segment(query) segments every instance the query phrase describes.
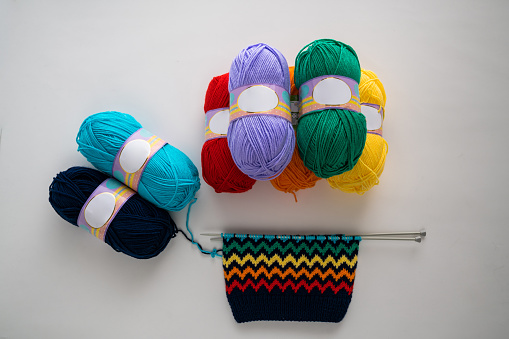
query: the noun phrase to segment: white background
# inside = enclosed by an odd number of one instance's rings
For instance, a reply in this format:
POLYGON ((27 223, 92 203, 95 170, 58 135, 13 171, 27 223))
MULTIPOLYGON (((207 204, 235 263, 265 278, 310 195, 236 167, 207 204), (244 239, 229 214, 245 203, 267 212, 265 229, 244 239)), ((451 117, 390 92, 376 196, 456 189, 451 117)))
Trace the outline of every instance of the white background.
MULTIPOLYGON (((261 1, 0 1, 0 276, 0 338, 310 338, 501 338, 509 336, 508 204, 508 38, 507 1, 261 1), (211 77, 227 72, 231 61, 242 48, 262 41, 280 49, 292 66, 299 49, 318 38, 335 38, 355 47, 363 68, 374 70, 384 83, 388 96, 384 134, 390 148, 381 184, 362 197, 333 190, 323 180, 314 188, 298 193, 298 204, 291 195, 274 190, 269 182, 257 182, 252 191, 239 195, 217 194, 203 182, 191 214, 191 225, 195 232, 218 231, 289 233, 326 233, 390 231, 427 229, 429 236, 423 243, 362 242, 353 298, 345 319, 340 324, 271 322, 236 324, 226 299, 221 261, 204 256, 181 236, 172 240, 166 250, 157 257, 143 262, 119 253, 59 218, 48 203, 48 187, 55 174, 74 165, 90 166, 78 152, 75 138, 81 122, 90 114, 111 109, 132 114, 142 125, 186 153, 199 169, 203 136, 205 92, 211 77)), ((171 214, 183 228, 186 210, 171 214)), ((212 245, 205 237, 197 237, 209 249, 212 245)))

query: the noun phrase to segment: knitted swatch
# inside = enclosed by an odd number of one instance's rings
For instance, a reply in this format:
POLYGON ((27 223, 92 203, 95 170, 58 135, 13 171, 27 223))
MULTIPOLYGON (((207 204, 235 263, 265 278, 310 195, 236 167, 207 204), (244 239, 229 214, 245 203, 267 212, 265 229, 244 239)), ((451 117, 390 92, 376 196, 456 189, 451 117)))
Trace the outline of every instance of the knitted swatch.
POLYGON ((263 320, 338 322, 342 320, 346 313, 351 300, 360 238, 347 237, 340 235, 314 236, 223 234, 223 264, 227 297, 235 319, 238 323, 263 320))

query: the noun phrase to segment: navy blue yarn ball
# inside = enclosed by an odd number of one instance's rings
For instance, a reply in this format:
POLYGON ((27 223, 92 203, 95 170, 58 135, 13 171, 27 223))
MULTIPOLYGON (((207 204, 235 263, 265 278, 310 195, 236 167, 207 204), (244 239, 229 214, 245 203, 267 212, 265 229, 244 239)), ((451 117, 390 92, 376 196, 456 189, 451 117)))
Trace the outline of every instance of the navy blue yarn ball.
MULTIPOLYGON (((121 252, 138 259, 146 259, 154 257, 164 250, 169 242, 177 233, 177 228, 169 213, 141 198, 139 194, 135 194, 127 200, 110 224, 105 237, 105 242, 116 251, 121 252)), ((92 193, 108 176, 97 170, 83 167, 72 167, 67 170, 57 174, 49 188, 49 202, 54 209, 63 219, 76 226, 79 214, 85 202, 92 193)))

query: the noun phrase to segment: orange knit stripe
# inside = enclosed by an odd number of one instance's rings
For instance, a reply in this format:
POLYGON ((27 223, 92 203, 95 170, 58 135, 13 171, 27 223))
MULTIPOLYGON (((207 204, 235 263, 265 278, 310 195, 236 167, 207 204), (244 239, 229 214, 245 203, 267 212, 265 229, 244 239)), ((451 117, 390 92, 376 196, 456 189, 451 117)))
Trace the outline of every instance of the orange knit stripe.
POLYGON ((310 273, 306 268, 302 268, 297 272, 292 268, 287 268, 283 273, 278 267, 274 267, 269 273, 264 266, 255 271, 250 267, 245 268, 242 272, 236 267, 229 271, 229 273, 224 272, 225 279, 228 281, 235 275, 239 276, 243 281, 248 274, 249 274, 256 279, 263 274, 270 280, 275 274, 283 279, 285 279, 288 275, 292 275, 296 280, 303 275, 310 279, 317 275, 323 280, 330 275, 337 281, 345 275, 351 283, 355 277, 355 270, 352 274, 344 268, 337 274, 332 268, 327 269, 327 271, 323 272, 318 268, 316 268, 310 273))

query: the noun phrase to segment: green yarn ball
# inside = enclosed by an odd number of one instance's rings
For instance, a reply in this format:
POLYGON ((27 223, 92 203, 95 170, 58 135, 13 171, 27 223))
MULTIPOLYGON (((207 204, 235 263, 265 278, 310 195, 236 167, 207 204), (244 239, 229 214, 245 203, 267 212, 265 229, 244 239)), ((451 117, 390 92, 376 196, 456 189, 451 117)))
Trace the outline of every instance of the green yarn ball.
MULTIPOLYGON (((328 178, 349 171, 354 167, 361 155, 365 144, 367 130, 364 114, 342 109, 327 109, 320 111, 307 113, 300 118, 297 130, 297 141, 300 154, 305 166, 317 176, 323 178, 328 178)), ((361 70, 358 58, 353 48, 341 42, 330 39, 321 39, 313 42, 304 47, 296 57, 295 66, 295 83, 298 88, 305 82, 313 78, 325 75, 338 75, 348 77, 360 83, 361 70)))

